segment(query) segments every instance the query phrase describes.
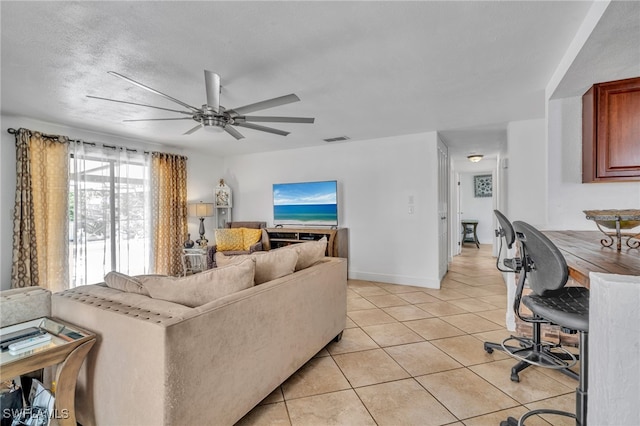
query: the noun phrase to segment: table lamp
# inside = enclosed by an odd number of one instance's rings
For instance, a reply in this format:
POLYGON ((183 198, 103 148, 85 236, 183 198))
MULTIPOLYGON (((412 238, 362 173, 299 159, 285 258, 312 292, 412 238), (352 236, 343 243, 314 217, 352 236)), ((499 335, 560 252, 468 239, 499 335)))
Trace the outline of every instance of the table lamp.
POLYGON ((193 203, 188 205, 188 212, 189 216, 194 217, 198 217, 200 221, 199 231, 200 239, 196 241, 203 249, 208 245, 208 241, 205 237, 204 218, 213 216, 214 212, 214 203, 206 203, 200 202, 198 203, 193 203))

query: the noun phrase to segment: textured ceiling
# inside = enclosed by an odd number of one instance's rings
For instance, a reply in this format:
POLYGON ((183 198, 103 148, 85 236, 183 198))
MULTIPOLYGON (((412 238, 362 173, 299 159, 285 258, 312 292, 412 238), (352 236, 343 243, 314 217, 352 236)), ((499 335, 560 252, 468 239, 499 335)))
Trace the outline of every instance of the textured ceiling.
POLYGON ((322 139, 345 135, 356 140, 440 130, 452 147, 461 152, 476 141, 495 145, 508 121, 544 117, 544 89, 592 3, 579 1, 465 2, 269 2, 4 2, 0 3, 1 22, 2 114, 21 116, 124 137, 228 155, 326 144, 322 139), (181 135, 196 124, 190 121, 123 123, 122 119, 176 117, 168 112, 90 99, 85 94, 173 108, 178 106, 106 73, 114 70, 194 106, 205 104, 203 69, 219 73, 222 80, 221 105, 231 108, 294 92, 302 101, 263 111, 255 115, 287 115, 316 117, 316 124, 272 124, 291 133, 287 138, 241 128, 246 138, 238 142, 228 134, 200 131, 188 136, 181 135))
POLYGON ((640 76, 640 1, 616 1, 604 13, 603 17, 590 36, 587 42, 571 65, 566 75, 552 94, 552 98, 563 98, 583 95, 593 84, 603 82, 640 76))

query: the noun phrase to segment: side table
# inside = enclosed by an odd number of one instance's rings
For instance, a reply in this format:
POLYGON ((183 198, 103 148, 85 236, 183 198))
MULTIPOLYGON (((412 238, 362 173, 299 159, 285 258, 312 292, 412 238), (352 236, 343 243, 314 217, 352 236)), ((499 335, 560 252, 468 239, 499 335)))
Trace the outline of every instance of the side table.
POLYGON ((461 220, 462 227, 463 231, 463 242, 471 242, 475 243, 476 247, 479 248, 479 242, 477 236, 476 229, 477 231, 478 220, 461 220))
POLYGON ((187 276, 187 273, 192 273, 201 272, 207 269, 207 250, 203 248, 182 248, 182 254, 183 276, 187 276))
POLYGON ((55 376, 56 385, 54 410, 52 424, 58 423, 63 426, 76 426, 75 407, 75 392, 78 372, 87 354, 96 342, 96 335, 69 323, 50 318, 41 318, 5 327, 0 330, 0 334, 5 334, 31 327, 39 327, 52 335, 52 339, 46 343, 21 350, 14 354, 7 350, 0 353, 0 381, 10 380, 20 375, 47 367, 57 365, 55 376))

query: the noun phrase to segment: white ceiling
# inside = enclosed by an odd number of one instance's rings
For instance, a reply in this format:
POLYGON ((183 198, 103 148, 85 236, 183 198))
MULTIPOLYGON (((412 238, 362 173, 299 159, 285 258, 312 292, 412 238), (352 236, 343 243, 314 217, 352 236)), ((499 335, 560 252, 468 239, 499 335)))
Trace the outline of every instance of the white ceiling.
POLYGON ((554 92, 551 98, 561 98, 581 96, 595 83, 640 76, 640 1, 617 1, 607 8, 598 24, 554 92))
MULTIPOLYGON (((327 144, 322 139, 340 136, 360 140, 438 130, 455 152, 497 149, 506 137, 505 126, 510 121, 544 117, 544 89, 589 9, 591 1, 445 2, 428 1, 284 2, 259 1, 255 2, 1 2, 1 113, 7 116, 23 116, 82 129, 225 155, 327 144), (203 69, 219 73, 222 80, 221 105, 231 108, 295 92, 302 101, 259 112, 255 115, 315 116, 316 124, 267 124, 292 133, 285 137, 239 128, 246 138, 238 142, 228 134, 199 131, 186 137, 181 134, 196 124, 190 121, 123 123, 122 119, 174 117, 179 114, 85 98, 92 95, 178 109, 178 105, 109 75, 107 71, 118 72, 198 108, 205 102, 203 69)), ((572 86, 567 76, 561 87, 572 86)))

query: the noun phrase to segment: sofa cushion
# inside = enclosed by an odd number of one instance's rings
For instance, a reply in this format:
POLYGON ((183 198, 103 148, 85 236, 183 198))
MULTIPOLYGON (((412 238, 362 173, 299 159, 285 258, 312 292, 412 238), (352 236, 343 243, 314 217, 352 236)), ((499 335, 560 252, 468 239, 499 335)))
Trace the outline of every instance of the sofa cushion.
POLYGON ((251 249, 251 246, 259 242, 262 236, 262 229, 257 229, 241 228, 243 233, 243 250, 247 251, 251 249))
POLYGON ((284 251, 273 250, 266 252, 255 252, 249 255, 227 256, 220 252, 216 253, 216 263, 218 267, 228 265, 235 264, 243 261, 247 259, 255 259, 256 265, 254 281, 256 285, 264 283, 290 274, 294 272, 298 257, 298 253, 292 250, 284 251))
POLYGON ((223 229, 216 229, 215 233, 216 247, 216 251, 239 251, 244 250, 243 232, 242 228, 225 228, 223 229))
POLYGON ((298 253, 298 258, 295 269, 297 271, 308 268, 322 259, 325 255, 327 244, 327 240, 325 236, 319 240, 293 244, 276 249, 273 251, 284 251, 293 250, 298 253))
POLYGON ((152 298, 165 300, 191 307, 196 307, 230 294, 252 287, 254 281, 255 263, 254 259, 245 259, 244 261, 223 267, 204 271, 200 273, 181 278, 165 277, 139 277, 140 281, 147 290, 152 298))
POLYGON ((149 293, 143 285, 138 278, 127 275, 119 272, 112 271, 105 275, 104 280, 108 287, 125 292, 132 293, 140 294, 144 295, 149 296, 149 293))

